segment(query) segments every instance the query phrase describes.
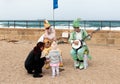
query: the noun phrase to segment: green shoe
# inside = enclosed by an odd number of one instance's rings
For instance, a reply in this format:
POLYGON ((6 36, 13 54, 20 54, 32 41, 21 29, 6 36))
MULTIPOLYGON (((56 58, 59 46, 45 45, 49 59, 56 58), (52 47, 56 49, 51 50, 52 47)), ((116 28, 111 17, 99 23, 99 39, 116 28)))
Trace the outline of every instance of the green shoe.
POLYGON ((84 69, 84 64, 82 63, 84 62, 80 63, 79 69, 82 70, 80 69, 84 69))
POLYGON ((75 68, 79 68, 79 62, 78 61, 74 61, 74 66, 75 68))

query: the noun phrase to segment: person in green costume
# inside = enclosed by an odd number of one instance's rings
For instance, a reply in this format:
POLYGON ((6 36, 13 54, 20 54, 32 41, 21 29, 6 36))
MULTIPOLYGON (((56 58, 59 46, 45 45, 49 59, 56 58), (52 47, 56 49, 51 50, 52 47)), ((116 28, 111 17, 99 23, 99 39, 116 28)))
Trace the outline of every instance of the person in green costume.
POLYGON ((86 40, 90 40, 91 36, 91 35, 87 33, 85 29, 80 29, 80 22, 79 24, 80 20, 78 19, 77 19, 73 21, 73 25, 74 31, 70 33, 69 42, 71 43, 72 47, 72 48, 70 52, 71 55, 73 60, 74 60, 74 67, 77 68, 82 69, 86 69, 87 65, 88 67, 87 58, 91 59, 91 56, 89 54, 89 50, 85 42, 86 40), (77 49, 75 48, 74 48, 73 44, 78 47, 77 49), (79 44, 79 48, 78 45, 79 41, 81 45, 81 47, 79 44))

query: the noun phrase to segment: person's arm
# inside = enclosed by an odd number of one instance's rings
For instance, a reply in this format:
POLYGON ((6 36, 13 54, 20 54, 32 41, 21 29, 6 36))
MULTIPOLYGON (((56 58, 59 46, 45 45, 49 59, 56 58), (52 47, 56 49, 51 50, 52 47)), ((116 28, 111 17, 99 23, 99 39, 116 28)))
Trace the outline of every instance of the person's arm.
POLYGON ((50 56, 49 53, 46 57, 45 55, 47 61, 48 59, 49 61, 50 56))
POLYGON ((38 42, 43 42, 44 40, 44 33, 38 40, 38 42))
POLYGON ((74 33, 76 32, 72 32, 71 34, 70 32, 70 36, 68 40, 71 44, 74 42, 74 33))
POLYGON ((40 63, 41 52, 34 54, 34 58, 36 66, 37 65, 41 64, 40 63))
POLYGON ((51 53, 50 50, 47 56, 45 56, 46 58, 46 62, 50 62, 51 53))
POLYGON ((54 28, 53 31, 54 36, 53 40, 56 40, 56 32, 54 28))
POLYGON ((88 34, 86 30, 82 30, 83 31, 83 38, 85 38, 86 36, 88 36, 86 39, 89 40, 91 39, 91 37, 90 34, 88 34), (89 36, 88 35, 89 35, 89 36))

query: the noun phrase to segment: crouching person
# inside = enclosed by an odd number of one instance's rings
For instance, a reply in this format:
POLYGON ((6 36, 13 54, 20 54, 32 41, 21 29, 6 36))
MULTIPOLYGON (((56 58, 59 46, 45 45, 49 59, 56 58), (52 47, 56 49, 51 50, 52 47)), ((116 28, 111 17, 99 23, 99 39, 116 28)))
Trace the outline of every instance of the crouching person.
POLYGON ((47 58, 43 57, 41 58, 42 51, 44 50, 44 45, 46 45, 42 42, 38 42, 37 44, 31 51, 28 55, 25 61, 25 68, 27 71, 27 73, 32 74, 33 74, 33 77, 42 77, 41 72, 42 74, 42 67, 44 66, 46 59, 47 58))

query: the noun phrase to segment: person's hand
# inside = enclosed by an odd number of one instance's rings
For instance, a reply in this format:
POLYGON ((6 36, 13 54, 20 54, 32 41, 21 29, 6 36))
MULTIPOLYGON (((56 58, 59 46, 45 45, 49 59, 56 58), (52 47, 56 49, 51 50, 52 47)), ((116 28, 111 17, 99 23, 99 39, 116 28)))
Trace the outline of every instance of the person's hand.
POLYGON ((78 45, 79 41, 78 40, 74 40, 73 43, 76 45, 78 45))
POLYGON ((92 38, 92 34, 88 34, 89 37, 92 38))
POLYGON ((49 63, 50 61, 51 60, 46 60, 46 63, 49 63))

